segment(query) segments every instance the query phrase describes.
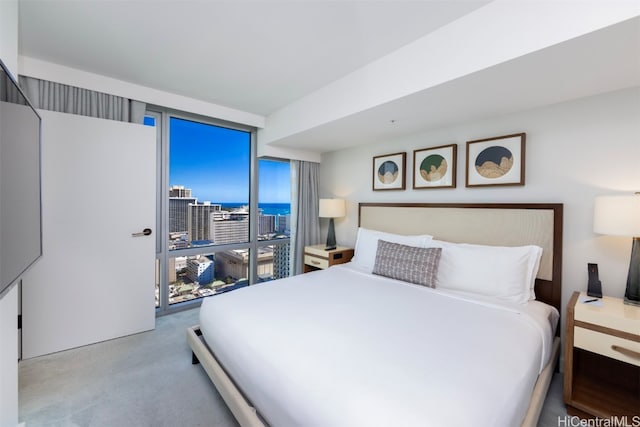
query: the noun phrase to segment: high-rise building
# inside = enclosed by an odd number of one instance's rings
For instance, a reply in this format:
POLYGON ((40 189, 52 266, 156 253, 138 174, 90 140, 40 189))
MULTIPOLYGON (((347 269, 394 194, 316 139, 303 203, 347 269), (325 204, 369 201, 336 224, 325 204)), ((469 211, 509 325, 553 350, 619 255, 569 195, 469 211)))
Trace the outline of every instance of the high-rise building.
POLYGON ((201 285, 205 285, 213 282, 214 278, 214 262, 206 256, 198 256, 198 257, 187 260, 187 277, 193 281, 198 283, 201 285))
POLYGON ((189 204, 197 204, 197 198, 169 197, 169 232, 187 232, 188 228, 188 210, 189 204))
POLYGON ((187 226, 189 241, 211 240, 210 229, 211 213, 220 211, 221 205, 208 202, 204 202, 202 203, 193 203, 188 205, 187 226))
POLYGON ((249 213, 245 211, 236 211, 232 212, 224 211, 215 211, 210 215, 209 234, 209 240, 211 240, 216 244, 222 244, 246 242, 249 240, 249 213))
POLYGON ((185 188, 184 186, 180 186, 174 185, 169 188, 169 197, 186 198, 192 198, 191 191, 193 190, 185 188))
POLYGON ((290 273, 290 243, 273 244, 273 278, 276 279, 282 278, 289 277, 290 273))
POLYGON ((266 235, 274 233, 276 229, 276 215, 260 215, 258 218, 258 235, 266 235))
POLYGON ((278 215, 277 218, 277 232, 281 234, 290 235, 290 214, 286 214, 288 215, 278 215))

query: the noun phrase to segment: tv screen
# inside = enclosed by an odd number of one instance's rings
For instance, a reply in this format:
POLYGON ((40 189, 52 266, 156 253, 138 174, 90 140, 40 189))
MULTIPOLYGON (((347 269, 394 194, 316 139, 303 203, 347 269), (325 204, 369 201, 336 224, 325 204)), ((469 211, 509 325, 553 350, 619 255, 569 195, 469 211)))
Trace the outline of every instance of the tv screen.
POLYGON ((1 60, 0 75, 0 299, 20 277, 42 254, 41 189, 40 139, 41 133, 41 118, 29 102, 1 60))

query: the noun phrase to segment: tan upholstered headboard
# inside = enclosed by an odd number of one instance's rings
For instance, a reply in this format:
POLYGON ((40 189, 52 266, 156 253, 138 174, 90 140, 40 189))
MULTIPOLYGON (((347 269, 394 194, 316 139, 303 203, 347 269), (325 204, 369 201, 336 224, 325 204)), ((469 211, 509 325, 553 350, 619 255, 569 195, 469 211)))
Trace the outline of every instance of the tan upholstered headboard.
POLYGON ((405 203, 359 203, 359 226, 367 228, 401 234, 429 234, 440 240, 481 244, 506 246, 537 245, 544 249, 536 282, 536 299, 554 306, 561 312, 562 221, 563 204, 427 204, 405 203))

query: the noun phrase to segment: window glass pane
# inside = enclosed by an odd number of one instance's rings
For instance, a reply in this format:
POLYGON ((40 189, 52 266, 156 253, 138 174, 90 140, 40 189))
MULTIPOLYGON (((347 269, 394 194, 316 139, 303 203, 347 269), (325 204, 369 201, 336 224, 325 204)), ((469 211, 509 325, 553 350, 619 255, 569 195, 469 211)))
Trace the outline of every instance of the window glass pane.
POLYGON ((147 126, 155 127, 156 125, 156 118, 154 117, 155 116, 145 115, 143 120, 143 124, 147 126))
POLYGON ((231 251, 222 251, 194 256, 169 257, 169 304, 173 304, 192 300, 226 292, 248 285, 249 248, 231 251))
POLYGON ((257 281, 261 282, 288 277, 290 270, 290 244, 288 240, 283 242, 275 242, 266 246, 260 246, 258 252, 258 276, 257 281))
POLYGON ((288 161, 271 160, 261 159, 259 162, 259 171, 258 238, 260 240, 268 240, 280 238, 288 238, 290 234, 291 195, 290 176, 290 165, 288 161))
POLYGON ((250 148, 250 133, 173 117, 170 120, 169 153, 169 250, 210 245, 249 242, 249 208, 250 148))
MULTIPOLYGON (((290 165, 289 161, 261 159, 259 165, 258 240, 288 239, 290 237, 291 215, 291 190, 290 165)), ((290 246, 288 241, 259 247, 257 280, 260 282, 289 276, 290 246)))

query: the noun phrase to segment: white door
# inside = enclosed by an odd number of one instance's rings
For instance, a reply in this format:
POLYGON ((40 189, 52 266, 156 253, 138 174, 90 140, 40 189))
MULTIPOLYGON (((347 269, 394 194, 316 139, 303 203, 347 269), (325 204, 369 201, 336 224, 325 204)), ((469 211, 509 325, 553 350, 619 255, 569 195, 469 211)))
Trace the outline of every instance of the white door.
POLYGON ((134 124, 45 111, 40 111, 42 118, 42 172, 43 256, 23 278, 22 319, 22 358, 33 357, 152 329, 155 325, 155 176, 156 149, 155 128, 134 124), (134 237, 134 233, 141 233, 145 228, 152 229, 154 234, 134 237))

